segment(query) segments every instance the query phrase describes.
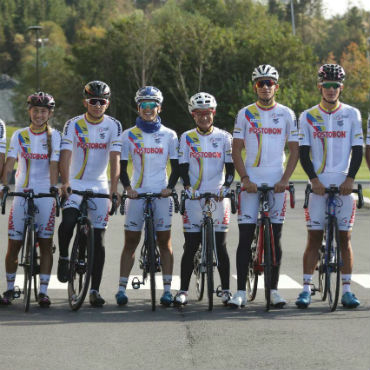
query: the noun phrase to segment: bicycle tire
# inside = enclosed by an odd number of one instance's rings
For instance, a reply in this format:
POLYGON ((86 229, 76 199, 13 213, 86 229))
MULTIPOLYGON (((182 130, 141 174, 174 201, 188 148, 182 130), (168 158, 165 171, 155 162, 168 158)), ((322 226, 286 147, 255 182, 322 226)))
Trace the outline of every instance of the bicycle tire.
POLYGON ((258 281, 258 273, 255 269, 255 262, 257 257, 258 243, 259 227, 257 224, 254 237, 251 247, 251 255, 248 266, 246 286, 247 296, 248 301, 252 301, 255 299, 257 291, 258 281))
POLYGON ((156 247, 155 233, 153 220, 150 216, 146 220, 146 246, 148 253, 149 272, 150 278, 151 302, 152 307, 152 311, 156 311, 156 283, 155 279, 156 265, 156 255, 155 251, 156 247))
POLYGON ((331 312, 335 311, 337 307, 339 296, 340 289, 341 271, 340 273, 341 265, 341 252, 340 247, 339 232, 336 218, 334 219, 332 225, 332 231, 331 242, 332 248, 328 248, 328 264, 327 268, 328 272, 327 274, 328 292, 328 302, 331 312))
POLYGON ((77 311, 80 308, 84 301, 88 290, 93 267, 94 249, 94 230, 90 220, 86 219, 85 224, 77 224, 77 229, 71 253, 69 268, 68 291, 68 299, 70 307, 73 311, 77 311))
MULTIPOLYGON (((40 281, 39 277, 40 271, 39 272, 40 267, 39 260, 40 262, 39 251, 39 247, 38 249, 35 245, 34 254, 34 258, 33 279, 33 283, 34 291, 35 301, 38 301, 38 295, 40 288, 40 281), (36 270, 37 268, 37 272, 36 270)), ((34 237, 35 242, 37 239, 37 235, 35 235, 34 237)))
POLYGON ((35 239, 34 224, 30 223, 25 227, 24 242, 25 252, 23 264, 24 274, 24 281, 23 290, 24 298, 23 296, 24 311, 28 313, 30 306, 30 300, 31 294, 33 273, 34 259, 34 249, 35 239))
POLYGON ((269 219, 264 219, 263 222, 264 231, 263 229, 264 241, 264 286, 265 292, 266 308, 267 312, 270 308, 271 302, 270 297, 271 299, 271 291, 272 269, 272 263, 271 246, 272 248, 271 240, 272 236, 270 230, 271 223, 269 219))
POLYGON ((327 297, 327 291, 326 276, 325 272, 326 268, 325 263, 325 245, 321 245, 319 252, 318 273, 318 285, 321 296, 321 301, 325 301, 327 297))
POLYGON ((206 263, 207 285, 208 307, 208 311, 212 311, 213 307, 214 283, 213 273, 214 269, 214 259, 213 259, 215 247, 214 242, 214 233, 212 220, 209 217, 206 221, 204 228, 206 245, 206 263))
POLYGON ((194 270, 196 291, 196 295, 199 302, 203 299, 205 283, 205 272, 202 272, 201 269, 202 258, 201 257, 201 246, 197 251, 194 257, 194 270))

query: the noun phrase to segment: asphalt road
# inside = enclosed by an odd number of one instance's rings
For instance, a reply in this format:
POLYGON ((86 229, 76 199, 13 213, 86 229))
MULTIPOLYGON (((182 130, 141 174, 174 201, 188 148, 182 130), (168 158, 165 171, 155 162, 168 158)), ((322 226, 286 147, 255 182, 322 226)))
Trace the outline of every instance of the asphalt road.
MULTIPOLYGON (((106 238, 106 262, 101 293, 108 303, 101 309, 94 309, 87 303, 77 312, 70 312, 66 298, 68 292, 53 282, 49 293, 53 303, 50 309, 41 309, 33 302, 29 313, 24 313, 21 300, 8 307, 0 306, 0 362, 3 369, 53 369, 57 370, 80 369, 223 369, 370 369, 369 341, 370 337, 370 246, 370 209, 358 210, 352 238, 355 258, 354 274, 360 283, 353 282, 352 289, 361 301, 361 306, 355 310, 347 310, 340 307, 335 313, 330 313, 326 302, 321 302, 316 295, 308 310, 297 310, 294 304, 302 283, 302 257, 305 245, 306 233, 302 206, 303 200, 303 185, 297 188, 297 204, 294 210, 289 209, 283 233, 283 262, 281 270, 281 293, 289 302, 284 309, 265 312, 263 290, 258 291, 256 300, 240 310, 230 309, 216 302, 213 312, 207 312, 207 301, 196 302, 193 280, 191 286, 190 303, 183 309, 158 307, 155 313, 151 311, 149 290, 129 290, 129 306, 120 309, 115 303, 114 296, 117 290, 119 273, 119 261, 123 240, 123 220, 121 216, 115 216, 111 219, 106 238)), ((175 215, 173 229, 173 244, 175 259, 174 275, 179 276, 183 239, 180 215, 175 215)), ((235 257, 238 235, 236 216, 233 216, 228 241, 232 274, 236 274, 235 257)), ((3 215, 0 219, 0 228, 3 241, 0 256, 2 262, 5 256, 7 219, 3 215)), ((0 288, 5 291, 4 264, 0 263, 0 288)), ((231 289, 236 291, 236 279, 231 277, 231 289)), ((136 263, 132 274, 140 274, 136 263)), ((57 273, 55 263, 53 274, 57 273)))

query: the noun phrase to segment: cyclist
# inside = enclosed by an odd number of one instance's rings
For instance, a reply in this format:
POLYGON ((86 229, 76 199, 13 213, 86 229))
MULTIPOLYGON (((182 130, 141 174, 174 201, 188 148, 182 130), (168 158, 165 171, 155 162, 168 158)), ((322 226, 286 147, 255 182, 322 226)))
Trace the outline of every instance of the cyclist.
POLYGON ((311 288, 312 278, 318 259, 318 251, 322 244, 327 195, 325 195, 325 188, 334 185, 339 187, 340 193, 337 198, 336 209, 343 263, 342 272, 343 295, 341 301, 344 307, 355 308, 361 303, 351 291, 350 286, 353 263, 353 255, 350 241, 355 212, 355 201, 351 193, 355 176, 361 164, 363 149, 363 137, 360 112, 355 108, 340 102, 339 98, 342 91, 345 72, 341 66, 336 64, 323 64, 318 71, 318 86, 321 96, 321 103, 303 112, 300 118, 300 158, 302 165, 312 184, 312 193, 309 200, 309 206, 306 212, 308 235, 307 243, 303 258, 303 279, 304 289, 299 295, 296 304, 299 308, 307 308, 311 301, 311 288), (312 161, 310 157, 311 151, 312 161))
MULTIPOLYGON (((109 86, 103 81, 91 81, 85 85, 83 92, 84 99, 83 103, 87 113, 71 119, 65 124, 61 148, 60 170, 62 182, 62 192, 67 199, 63 206, 62 219, 58 232, 60 256, 58 266, 58 280, 67 283, 69 274, 69 265, 68 248, 79 213, 79 206, 83 197, 75 194, 68 195, 69 188, 81 191, 91 190, 97 193, 110 194, 110 197, 117 192, 117 187, 119 176, 119 157, 121 149, 121 122, 105 114, 109 106, 109 100, 111 93, 109 86), (107 171, 108 163, 110 163, 110 190, 108 185, 107 171)), ((106 302, 99 293, 105 258, 104 237, 108 222, 109 199, 101 198, 94 198, 89 201, 89 217, 94 228, 94 258, 90 293, 89 297, 90 303, 93 307, 101 307, 106 302)))
POLYGON ((173 266, 173 253, 171 243, 171 220, 173 208, 172 199, 168 198, 176 184, 178 177, 178 141, 176 133, 162 124, 159 115, 161 111, 163 99, 162 93, 158 88, 151 86, 146 86, 141 88, 136 92, 135 101, 137 105, 138 115, 135 126, 124 131, 122 139, 121 170, 120 178, 129 198, 127 202, 125 222, 125 241, 121 257, 120 270, 119 289, 115 297, 118 305, 125 305, 128 301, 126 288, 130 272, 134 263, 135 251, 140 240, 143 223, 143 213, 144 199, 135 199, 139 193, 148 192, 160 192, 164 198, 155 199, 153 203, 154 217, 154 223, 163 271, 163 278, 164 292, 160 299, 161 304, 168 306, 172 303, 171 287, 173 266), (127 171, 129 156, 131 156, 133 165, 133 175, 130 181, 127 171), (172 171, 167 183, 166 166, 169 157, 172 171))
MULTIPOLYGON (((5 160, 6 146, 6 129, 5 124, 0 118, 0 176, 1 176, 5 160)), ((4 303, 3 302, 3 300, 1 294, 0 295, 0 304, 4 303)))
POLYGON ((228 199, 221 199, 229 192, 229 188, 233 181, 235 171, 231 156, 231 148, 232 136, 225 131, 213 126, 217 104, 214 96, 201 91, 190 98, 188 108, 196 124, 196 128, 183 133, 180 140, 179 160, 180 166, 180 174, 183 180, 183 184, 190 199, 186 200, 186 211, 183 217, 184 235, 185 239, 184 250, 181 262, 181 287, 174 299, 175 305, 185 305, 188 300, 188 289, 194 265, 194 256, 201 242, 202 201, 194 199, 201 193, 209 192, 217 194, 221 197, 214 204, 215 208, 213 212, 216 240, 216 245, 218 260, 218 268, 221 280, 222 292, 222 302, 226 305, 231 296, 229 284, 230 274, 230 264, 226 246, 226 238, 230 217, 230 203, 228 199), (224 165, 226 169, 226 178, 223 171, 224 165))
MULTIPOLYGON (((8 188, 8 178, 14 167, 16 161, 18 161, 18 166, 16 174, 15 191, 19 192, 28 189, 32 189, 37 193, 42 193, 56 191, 61 138, 60 133, 50 127, 48 122, 52 115, 55 107, 55 102, 52 96, 44 92, 37 92, 27 97, 28 111, 30 119, 30 127, 19 129, 12 136, 2 177, 3 185, 2 195, 4 188, 8 188)), ((37 210, 35 217, 38 231, 38 241, 41 255, 40 264, 40 292, 38 296, 38 302, 41 307, 48 307, 51 303, 47 293, 53 261, 52 248, 52 242, 55 220, 55 200, 51 198, 34 199, 37 210)), ((3 295, 3 303, 10 304, 14 297, 14 286, 18 262, 18 255, 22 244, 25 216, 25 198, 15 197, 10 211, 8 227, 8 248, 5 261, 7 286, 7 290, 3 295)))
POLYGON ((280 242, 286 207, 286 196, 285 191, 298 160, 298 131, 296 119, 292 110, 276 102, 275 95, 279 88, 278 81, 279 75, 277 70, 271 65, 259 65, 252 73, 253 88, 257 96, 257 102, 241 109, 237 115, 233 137, 233 149, 232 154, 235 167, 240 176, 242 187, 246 190, 240 194, 238 222, 239 230, 239 241, 236 258, 237 270, 237 292, 229 302, 230 306, 237 307, 243 306, 247 303, 246 294, 246 281, 248 265, 251 255, 251 246, 254 236, 258 212, 258 200, 257 187, 264 183, 270 186, 274 186, 274 192, 270 192, 270 217, 272 225, 277 265, 272 268, 271 304, 276 307, 282 307, 286 304, 286 300, 280 296, 277 290, 282 250, 280 242), (288 140, 289 158, 285 170, 283 166, 285 155, 284 148, 288 140), (246 160, 243 164, 242 151, 244 147, 246 151, 246 160))

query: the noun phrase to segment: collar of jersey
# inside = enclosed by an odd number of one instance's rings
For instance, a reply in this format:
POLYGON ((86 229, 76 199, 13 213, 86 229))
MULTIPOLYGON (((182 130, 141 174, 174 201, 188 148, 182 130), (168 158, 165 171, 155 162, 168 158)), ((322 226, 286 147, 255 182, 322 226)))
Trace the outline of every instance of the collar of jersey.
POLYGON ((275 102, 272 104, 268 106, 261 105, 258 101, 256 103, 257 107, 263 110, 267 111, 273 109, 277 104, 277 102, 275 102))
POLYGON ((200 130, 199 129, 197 126, 196 130, 200 135, 205 136, 210 135, 213 131, 214 127, 213 126, 213 124, 207 132, 204 132, 200 130))
POLYGON ((334 113, 341 108, 341 104, 338 100, 337 103, 335 107, 331 110, 329 110, 325 109, 321 102, 320 102, 319 106, 320 110, 321 110, 325 113, 330 114, 334 113))
POLYGON ((46 125, 43 127, 39 129, 37 129, 31 128, 32 124, 29 127, 29 128, 32 134, 38 135, 43 133, 47 130, 47 126, 46 125))
POLYGON ((96 120, 97 119, 94 119, 86 112, 84 116, 86 121, 91 124, 98 124, 102 122, 104 118, 104 115, 100 118, 96 120))

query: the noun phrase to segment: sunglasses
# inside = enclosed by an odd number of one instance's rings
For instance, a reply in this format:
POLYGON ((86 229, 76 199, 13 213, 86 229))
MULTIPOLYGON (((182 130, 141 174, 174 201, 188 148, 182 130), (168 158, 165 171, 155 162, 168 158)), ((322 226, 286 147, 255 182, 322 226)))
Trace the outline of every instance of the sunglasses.
POLYGON ((324 82, 326 83, 322 83, 321 86, 326 89, 330 89, 331 88, 336 89, 340 88, 341 84, 337 82, 324 82))
POLYGON ((100 107, 101 106, 107 105, 109 101, 107 99, 91 98, 92 99, 87 99, 88 104, 95 106, 96 105, 99 103, 100 107))
POLYGON ((256 86, 259 88, 263 88, 266 85, 268 87, 274 86, 276 84, 275 81, 271 80, 260 80, 256 82, 256 86))
POLYGON ((153 109, 159 106, 159 104, 155 102, 141 102, 139 105, 140 108, 142 109, 146 109, 148 108, 152 110, 153 109))

